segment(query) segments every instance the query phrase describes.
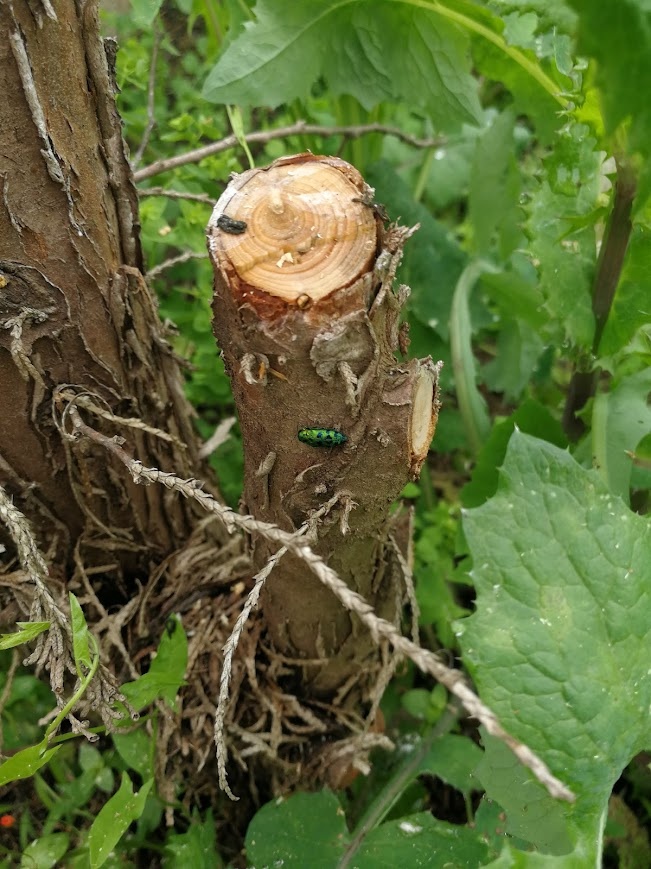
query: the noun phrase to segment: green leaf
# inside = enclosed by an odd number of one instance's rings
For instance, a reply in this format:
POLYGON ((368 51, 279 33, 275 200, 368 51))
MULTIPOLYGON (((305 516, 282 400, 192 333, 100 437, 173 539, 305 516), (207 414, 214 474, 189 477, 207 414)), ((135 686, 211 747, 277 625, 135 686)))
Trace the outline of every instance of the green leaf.
POLYGON ((651 272, 651 229, 647 226, 636 226, 631 236, 624 264, 613 302, 599 346, 599 355, 611 355, 623 348, 633 337, 638 328, 648 324, 651 319, 649 303, 650 294, 649 287, 649 276, 651 272))
POLYGON ((236 106, 227 106, 227 114, 234 134, 240 146, 244 151, 248 159, 250 168, 254 168, 255 164, 254 160, 245 137, 244 123, 241 110, 236 106))
POLYGON ((163 869, 186 869, 190 867, 194 869, 220 869, 224 865, 216 850, 215 843, 216 839, 214 818, 209 810, 206 814, 205 820, 201 820, 199 813, 195 808, 192 817, 192 821, 186 833, 169 832, 165 844, 165 856, 163 860, 163 869))
POLYGON ((263 806, 254 817, 247 830, 246 839, 247 866, 273 866, 276 861, 282 860, 283 869, 332 869, 337 865, 347 843, 348 835, 345 816, 336 796, 327 790, 317 793, 298 793, 287 799, 278 799, 263 806))
MULTIPOLYGON (((516 63, 503 51, 490 42, 482 39, 475 39, 473 43, 473 57, 480 72, 488 78, 501 83, 511 92, 513 99, 511 107, 515 115, 526 115, 534 124, 538 140, 545 144, 551 144, 554 132, 560 128, 564 122, 560 112, 562 105, 557 98, 544 89, 529 72, 516 63)), ((564 85, 557 84, 554 91, 559 94, 570 86, 569 79, 564 85)), ((537 68, 539 64, 532 52, 523 52, 537 68)))
POLYGON ((44 631, 48 630, 50 626, 50 622, 17 622, 16 624, 20 629, 19 631, 9 634, 0 635, 0 650, 6 650, 31 641, 44 631))
POLYGON ((418 774, 427 773, 434 775, 464 794, 468 794, 473 790, 479 790, 477 779, 474 775, 475 769, 482 759, 483 754, 480 748, 468 738, 450 734, 438 740, 434 741, 426 756, 418 767, 418 774))
POLYGON ((152 778, 154 774, 153 765, 154 750, 151 736, 145 732, 144 728, 140 727, 126 734, 112 733, 111 737, 118 753, 124 762, 144 779, 152 778))
POLYGON ((57 865, 68 849, 70 842, 70 837, 68 833, 58 832, 43 836, 33 841, 24 849, 20 865, 22 869, 49 869, 57 865))
POLYGON ((612 134, 621 123, 630 121, 630 134, 633 147, 648 157, 651 152, 651 105, 648 99, 649 86, 651 82, 651 8, 646 0, 601 0, 597 4, 591 0, 569 0, 569 4, 578 14, 578 47, 581 53, 596 60, 596 81, 600 90, 607 133, 612 134))
POLYGON ((494 235, 499 233, 499 246, 501 258, 505 260, 517 245, 521 234, 518 227, 524 216, 518 205, 520 186, 519 171, 515 160, 513 130, 514 118, 508 111, 498 115, 477 141, 472 166, 468 206, 470 219, 473 225, 475 250, 480 255, 486 255, 491 252, 494 235))
POLYGON ((134 20, 140 27, 149 28, 158 14, 163 0, 131 0, 131 14, 134 20))
POLYGON ((472 327, 470 315, 470 294, 476 282, 483 272, 491 269, 490 264, 480 261, 476 261, 469 264, 464 270, 456 286, 450 315, 450 339, 456 390, 459 407, 464 420, 468 441, 473 452, 477 453, 488 436, 491 424, 486 404, 476 385, 476 364, 472 347, 472 327))
POLYGON ((289 4, 283 0, 259 0, 255 8, 256 22, 246 24, 243 33, 230 44, 208 77, 202 94, 214 102, 275 106, 307 97, 313 84, 322 76, 332 94, 352 94, 367 111, 382 101, 403 102, 425 108, 437 129, 455 129, 464 121, 476 122, 480 115, 475 82, 470 73, 467 37, 461 29, 449 23, 435 5, 425 8, 383 0, 307 0, 289 4))
POLYGON ((444 339, 448 339, 448 323, 454 288, 467 261, 467 256, 444 225, 433 218, 427 208, 415 201, 411 191, 388 161, 379 161, 371 166, 366 176, 369 183, 375 188, 377 200, 385 204, 392 215, 400 216, 402 222, 408 225, 420 224, 420 230, 408 241, 400 271, 400 279, 410 286, 412 293, 409 300, 409 308, 422 323, 434 330, 444 339))
POLYGON ((188 653, 186 636, 179 617, 175 615, 169 618, 155 657, 152 661, 149 671, 134 682, 127 683, 120 688, 133 706, 139 710, 150 704, 155 699, 159 697, 166 699, 172 706, 180 687, 184 684, 188 653))
POLYGON ((572 853, 563 856, 534 853, 529 851, 523 852, 507 842, 504 846, 499 858, 489 863, 483 865, 483 869, 586 869, 595 865, 594 860, 587 852, 581 843, 577 845, 572 853))
POLYGON ((352 840, 347 830, 344 814, 335 794, 324 792, 309 794, 296 794, 286 800, 277 800, 262 807, 251 822, 246 836, 247 866, 273 866, 282 861, 283 869, 335 869, 345 854, 352 859, 350 865, 362 869, 392 869, 396 866, 448 866, 452 869, 482 865, 489 855, 486 845, 475 832, 467 828, 441 822, 426 811, 382 824, 368 832, 360 841, 352 840))
POLYGON ((530 771, 523 767, 509 748, 501 741, 489 735, 482 730, 482 740, 485 750, 475 772, 488 797, 498 802, 506 812, 506 832, 533 844, 541 850, 554 855, 563 855, 572 851, 573 845, 567 831, 567 824, 562 804, 550 797, 545 788, 538 782, 530 771))
POLYGON ((555 148, 543 164, 546 172, 528 206, 528 231, 531 238, 529 252, 540 271, 540 287, 550 319, 558 324, 559 331, 580 347, 591 347, 594 331, 594 317, 592 311, 591 292, 596 250, 592 223, 577 226, 577 218, 598 214, 602 173, 603 154, 595 151, 596 141, 587 134, 587 126, 574 124, 563 130, 555 139, 555 148))
POLYGON ((600 836, 600 823, 613 785, 631 758, 649 746, 648 713, 651 697, 647 652, 651 635, 651 531, 647 520, 630 512, 618 498, 613 497, 596 472, 584 470, 564 451, 515 431, 511 439, 494 499, 467 513, 464 528, 474 563, 473 576, 477 590, 477 613, 458 624, 465 661, 473 673, 483 700, 495 711, 506 729, 533 749, 577 795, 576 807, 565 806, 566 815, 596 855, 600 836))
POLYGON ((499 308, 503 315, 507 315, 523 321, 532 328, 540 331, 548 323, 548 316, 544 310, 544 299, 537 284, 536 273, 530 274, 534 269, 524 267, 518 271, 512 270, 492 273, 487 273, 482 276, 482 287, 490 298, 499 308))
POLYGON ((526 399, 510 417, 495 424, 477 459, 470 481, 463 488, 461 497, 463 506, 467 508, 479 506, 496 492, 498 481, 498 470, 502 463, 512 434, 516 427, 526 433, 548 441, 560 447, 566 446, 567 441, 560 424, 545 406, 531 399, 526 399))
POLYGON ((89 633, 86 621, 81 607, 75 595, 71 591, 69 594, 69 600, 71 615, 73 638, 73 647, 75 662, 78 671, 80 671, 80 664, 83 664, 85 668, 89 670, 92 666, 92 657, 89 645, 89 633))
POLYGON ((133 792, 133 785, 127 773, 123 772, 122 779, 119 789, 102 808, 90 827, 88 838, 88 843, 91 869, 97 869, 104 864, 113 849, 122 837, 132 822, 140 818, 143 812, 147 796, 153 784, 153 779, 147 780, 137 794, 133 792))
POLYGON ((445 867, 451 869, 483 866, 489 855, 488 848, 476 832, 468 828, 439 821, 427 811, 384 823, 370 832, 356 852, 352 864, 357 869, 394 869, 399 866, 412 867, 445 867))
POLYGON ((611 392, 597 394, 593 405, 592 434, 593 459, 611 491, 628 502, 632 468, 632 460, 626 453, 634 451, 642 439, 651 432, 651 408, 648 397, 651 392, 651 369, 647 369, 622 380, 611 392))
POLYGON ((42 767, 46 765, 61 746, 56 746, 50 749, 45 750, 45 746, 43 742, 36 745, 23 749, 10 757, 0 765, 0 786, 10 782, 29 777, 42 767))
POLYGON ((495 393, 503 393, 507 401, 517 401, 530 382, 534 371, 544 349, 544 343, 538 332, 531 328, 524 322, 515 319, 507 318, 501 323, 497 338, 497 345, 494 359, 483 368, 483 379, 489 389, 495 393))

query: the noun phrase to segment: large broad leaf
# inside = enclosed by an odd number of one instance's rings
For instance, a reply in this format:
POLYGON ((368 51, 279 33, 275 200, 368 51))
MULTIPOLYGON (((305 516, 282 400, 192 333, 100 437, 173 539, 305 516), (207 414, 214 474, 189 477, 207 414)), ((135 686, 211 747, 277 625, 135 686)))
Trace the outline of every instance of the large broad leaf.
POLYGON ((332 94, 351 94, 368 110, 382 101, 405 102, 426 109, 435 127, 444 130, 456 129, 463 121, 476 122, 480 115, 476 83, 471 75, 467 37, 464 31, 438 14, 435 4, 423 7, 383 0, 303 0, 294 4, 282 0, 259 0, 254 11, 255 17, 229 45, 208 77, 204 87, 204 97, 216 102, 276 106, 308 95, 312 86, 322 76, 332 94))
POLYGON ((555 138, 554 149, 545 160, 546 175, 528 203, 529 254, 539 263, 540 287, 550 319, 558 322, 572 343, 586 347, 591 346, 594 332, 594 320, 591 304, 591 292, 595 263, 594 225, 601 216, 598 208, 604 155, 596 150, 596 140, 588 135, 588 128, 584 125, 569 125, 555 138))
POLYGON ((629 121, 633 145, 648 156, 651 152, 651 103, 648 97, 651 80, 651 7, 647 0, 569 0, 569 5, 575 9, 579 16, 578 34, 580 51, 597 61, 596 81, 600 88, 607 132, 612 133, 622 122, 629 121))
POLYGON ((651 633, 651 533, 648 521, 630 512, 620 499, 613 496, 596 472, 583 470, 566 452, 516 431, 511 438, 496 496, 480 507, 469 511, 463 524, 474 563, 473 577, 477 590, 477 612, 459 625, 465 660, 474 674, 482 697, 495 711, 507 730, 533 748, 577 795, 577 805, 564 807, 571 835, 598 857, 602 819, 614 783, 632 757, 650 745, 648 718, 651 695, 648 652, 651 633))
POLYGON ((346 865, 360 869, 392 869, 397 866, 413 867, 444 866, 454 869, 483 865, 489 856, 489 849, 476 831, 439 821, 427 811, 384 823, 373 829, 365 836, 357 838, 348 833, 345 816, 337 797, 328 791, 310 794, 296 794, 287 800, 278 800, 263 807, 256 815, 250 825, 246 836, 247 866, 266 866, 281 865, 286 869, 336 869, 346 857, 346 865))
POLYGON ((525 216, 519 207, 520 177, 514 155, 513 117, 509 111, 499 114, 477 140, 471 173, 468 205, 470 218, 474 232, 474 246, 479 256, 491 253, 494 234, 499 235, 499 253, 505 261, 520 241, 519 225, 525 216))

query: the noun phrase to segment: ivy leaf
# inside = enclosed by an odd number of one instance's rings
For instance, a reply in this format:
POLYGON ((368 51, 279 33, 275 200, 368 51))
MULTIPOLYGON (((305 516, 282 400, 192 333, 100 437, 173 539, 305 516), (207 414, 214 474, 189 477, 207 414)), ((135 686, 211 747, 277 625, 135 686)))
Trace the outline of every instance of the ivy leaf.
POLYGON ((215 102, 276 107, 297 98, 305 99, 316 81, 323 76, 331 93, 353 95, 367 111, 382 101, 403 102, 426 109, 434 126, 443 130, 456 129, 464 121, 477 122, 480 114, 476 83, 470 73, 469 42, 465 32, 438 14, 434 6, 426 9, 384 0, 307 0, 289 4, 282 0, 259 0, 254 11, 257 20, 245 24, 242 33, 230 43, 209 75, 203 89, 204 97, 215 102))
POLYGON ((651 530, 646 519, 630 512, 619 498, 613 496, 597 473, 583 469, 565 451, 516 431, 509 444, 496 496, 466 515, 464 527, 474 564, 473 576, 477 591, 477 612, 458 624, 465 660, 473 673, 483 700, 494 710, 507 730, 531 747, 577 795, 577 805, 563 808, 579 839, 589 844, 596 857, 600 834, 600 822, 614 784, 633 756, 650 746, 648 712, 651 701, 651 681, 648 676, 648 650, 651 637, 651 530))

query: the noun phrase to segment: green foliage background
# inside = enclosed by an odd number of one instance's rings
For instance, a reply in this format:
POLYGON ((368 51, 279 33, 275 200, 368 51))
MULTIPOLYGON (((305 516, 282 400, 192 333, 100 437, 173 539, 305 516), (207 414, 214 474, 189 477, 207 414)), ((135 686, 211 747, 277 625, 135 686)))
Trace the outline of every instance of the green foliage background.
MULTIPOLYGON (((648 515, 651 458, 650 155, 651 11, 644 0, 496 0, 484 3, 467 0, 226 0, 132 0, 132 16, 105 15, 105 28, 118 36, 119 105, 133 155, 147 138, 138 169, 236 133, 241 144, 140 181, 142 238, 150 271, 183 253, 194 255, 163 270, 155 279, 162 317, 176 324, 175 348, 191 364, 185 384, 204 437, 235 410, 210 328, 211 269, 203 256, 210 203, 166 196, 164 191, 218 198, 231 174, 300 150, 342 155, 362 172, 393 219, 422 227, 409 243, 399 278, 410 286, 411 353, 445 360, 443 409, 428 468, 403 494, 416 508, 415 570, 422 642, 461 657, 483 697, 513 735, 527 743, 576 794, 575 804, 555 802, 501 744, 448 713, 446 693, 407 668, 388 690, 383 707, 396 752, 345 793, 299 794, 259 810, 246 836, 247 864, 293 867, 462 866, 634 866, 649 865, 648 711, 650 707, 651 549, 648 515), (578 410, 580 432, 563 424, 574 376, 593 373, 595 390, 578 410), (607 818, 612 789, 634 809, 628 831, 607 818), (299 120, 326 128, 356 128, 350 133, 272 135, 299 120), (623 264, 612 273, 614 236, 624 239, 623 264), (595 320, 601 289, 611 283, 604 322, 595 320), (266 131, 268 138, 244 146, 243 134, 266 131), (629 211, 617 207, 624 189, 632 191, 629 211)), ((152 787, 154 744, 141 727, 103 751, 65 741, 33 777, 40 808, 24 802, 17 839, 4 850, 36 865, 118 865, 136 865, 138 853, 158 853, 164 865, 222 866, 212 810, 196 809, 173 831, 163 832, 161 803, 152 787), (114 793, 91 825, 86 806, 99 795, 114 793), (68 826, 78 820, 84 831, 75 838, 68 826)), ((172 703, 183 678, 186 649, 180 624, 161 644, 160 664, 126 690, 138 709, 162 696, 172 703)), ((25 745, 46 702, 40 682, 23 673, 5 709, 5 752, 25 745)), ((234 506, 241 490, 241 447, 236 430, 212 458, 222 490, 234 506)))

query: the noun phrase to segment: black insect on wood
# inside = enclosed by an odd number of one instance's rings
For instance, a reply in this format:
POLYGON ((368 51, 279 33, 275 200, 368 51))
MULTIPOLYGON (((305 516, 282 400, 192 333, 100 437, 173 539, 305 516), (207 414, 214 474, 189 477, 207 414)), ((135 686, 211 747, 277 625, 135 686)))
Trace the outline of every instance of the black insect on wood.
POLYGON ((370 194, 366 194, 362 196, 353 198, 353 202, 358 202, 372 210, 380 219, 383 223, 387 223, 389 220, 389 216, 385 206, 383 204, 375 202, 370 194))
POLYGON ((242 234, 247 229, 247 224, 245 221, 237 220, 228 216, 225 214, 221 214, 217 219, 216 223, 218 228, 227 233, 232 234, 242 234))

